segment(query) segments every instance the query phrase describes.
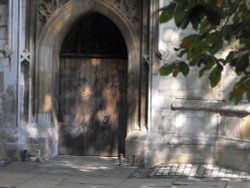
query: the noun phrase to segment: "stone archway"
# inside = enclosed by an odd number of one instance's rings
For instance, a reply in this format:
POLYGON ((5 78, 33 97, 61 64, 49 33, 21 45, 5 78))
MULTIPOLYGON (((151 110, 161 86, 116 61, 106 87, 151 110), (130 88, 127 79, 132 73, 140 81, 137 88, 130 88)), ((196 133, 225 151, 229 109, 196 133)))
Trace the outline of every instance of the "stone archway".
POLYGON ((50 155, 54 156, 57 155, 57 143, 58 139, 57 124, 58 124, 57 117, 57 110, 58 105, 57 101, 58 95, 58 88, 59 58, 60 49, 65 36, 76 20, 85 15, 92 12, 96 12, 105 16, 114 22, 121 32, 125 40, 128 51, 128 86, 127 90, 128 94, 128 104, 127 131, 132 130, 138 126, 139 116, 138 118, 139 94, 139 83, 140 67, 139 63, 140 59, 139 41, 139 37, 134 25, 120 10, 110 5, 110 1, 88 0, 82 1, 72 0, 59 8, 47 21, 40 35, 39 40, 37 45, 35 74, 34 93, 34 109, 36 118, 39 126, 50 129, 50 139, 52 143, 48 146, 50 151, 50 155))

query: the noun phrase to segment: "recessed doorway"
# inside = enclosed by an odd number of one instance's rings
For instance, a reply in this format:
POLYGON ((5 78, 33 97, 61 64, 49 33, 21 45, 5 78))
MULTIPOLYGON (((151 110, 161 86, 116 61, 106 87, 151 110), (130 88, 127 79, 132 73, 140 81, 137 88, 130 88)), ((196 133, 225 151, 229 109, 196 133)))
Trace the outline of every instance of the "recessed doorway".
POLYGON ((106 156, 116 156, 120 153, 125 153, 125 140, 127 128, 127 87, 128 59, 127 50, 124 38, 119 30, 113 22, 106 17, 98 13, 91 13, 78 20, 66 36, 63 43, 60 54, 59 89, 58 102, 59 108, 58 112, 59 128, 59 154, 75 155, 106 156))

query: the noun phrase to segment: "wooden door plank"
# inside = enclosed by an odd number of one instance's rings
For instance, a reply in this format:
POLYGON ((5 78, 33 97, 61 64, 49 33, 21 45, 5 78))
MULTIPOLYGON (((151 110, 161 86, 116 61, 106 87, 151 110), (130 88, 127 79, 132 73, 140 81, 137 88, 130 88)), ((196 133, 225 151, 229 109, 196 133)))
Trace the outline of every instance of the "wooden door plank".
POLYGON ((93 155, 114 156, 118 156, 118 143, 119 145, 119 151, 122 144, 124 148, 124 141, 118 141, 118 139, 125 139, 123 131, 126 124, 126 122, 123 117, 126 111, 126 90, 121 90, 121 82, 126 82, 127 66, 127 61, 116 59, 74 59, 67 58, 65 59, 61 59, 60 74, 60 81, 66 80, 74 85, 66 87, 60 83, 60 93, 63 100, 60 100, 60 108, 59 113, 61 117, 60 120, 63 125, 60 136, 61 138, 59 150, 63 154, 86 155, 93 155), (66 117, 65 110, 73 117, 71 121, 65 122, 66 117), (68 133, 63 132, 63 127, 70 130, 68 133))

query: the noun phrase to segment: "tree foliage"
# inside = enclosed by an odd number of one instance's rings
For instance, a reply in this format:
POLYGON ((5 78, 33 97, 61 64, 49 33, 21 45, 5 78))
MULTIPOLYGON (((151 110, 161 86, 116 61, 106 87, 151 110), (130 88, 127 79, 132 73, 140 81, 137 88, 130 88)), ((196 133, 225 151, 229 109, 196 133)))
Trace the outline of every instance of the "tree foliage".
POLYGON ((186 76, 188 73, 190 67, 195 66, 199 67, 199 74, 200 78, 204 73, 208 73, 211 87, 215 87, 220 82, 222 72, 227 65, 231 66, 236 73, 240 80, 234 85, 228 100, 234 104, 238 104, 241 100, 243 95, 246 95, 249 102, 250 102, 250 69, 249 65, 250 45, 250 17, 249 0, 172 0, 169 5, 161 9, 160 18, 160 22, 163 23, 167 22, 172 19, 174 19, 176 26, 182 29, 186 29, 188 25, 192 25, 195 34, 191 34, 183 38, 178 48, 175 49, 179 58, 170 64, 167 64, 161 67, 160 74, 164 76, 172 74, 174 77, 181 73, 186 76), (232 44, 237 44, 228 51, 224 58, 218 55, 224 48, 232 46, 232 44))

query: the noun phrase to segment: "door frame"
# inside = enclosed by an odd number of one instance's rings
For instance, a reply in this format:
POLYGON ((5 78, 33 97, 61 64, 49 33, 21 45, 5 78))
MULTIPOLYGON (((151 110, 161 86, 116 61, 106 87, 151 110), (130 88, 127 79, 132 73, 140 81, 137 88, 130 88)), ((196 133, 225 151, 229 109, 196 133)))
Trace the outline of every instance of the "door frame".
POLYGON ((57 97, 58 99, 58 89, 59 69, 60 59, 59 55, 62 44, 67 33, 76 21, 88 13, 95 12, 102 14, 114 22, 121 32, 125 40, 128 52, 128 71, 127 76, 128 80, 127 89, 127 136, 130 131, 138 130, 140 122, 139 116, 140 96, 139 90, 140 86, 140 39, 136 24, 132 23, 130 19, 120 10, 110 4, 110 1, 88 0, 83 1, 73 0, 68 2, 56 10, 56 12, 49 17, 40 34, 36 49, 36 53, 34 79, 34 115, 39 126, 42 127, 46 127, 50 130, 51 142, 49 150, 51 155, 54 156, 58 154, 58 122, 57 118, 58 104, 57 97))

